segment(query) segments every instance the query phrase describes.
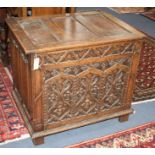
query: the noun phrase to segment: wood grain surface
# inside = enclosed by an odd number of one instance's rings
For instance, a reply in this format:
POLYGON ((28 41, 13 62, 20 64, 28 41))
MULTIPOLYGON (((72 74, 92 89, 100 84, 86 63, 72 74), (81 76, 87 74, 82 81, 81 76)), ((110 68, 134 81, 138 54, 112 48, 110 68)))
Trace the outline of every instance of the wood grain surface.
POLYGON ((114 17, 108 14, 104 13, 100 11, 94 11, 92 12, 87 12, 71 14, 38 17, 22 18, 15 18, 7 19, 7 23, 10 28, 11 25, 11 29, 16 38, 24 49, 25 54, 33 53, 37 53, 50 51, 54 51, 62 49, 70 48, 74 48, 77 46, 83 47, 84 46, 88 46, 94 44, 102 44, 107 42, 120 41, 132 39, 136 39, 141 38, 143 34, 134 29, 130 26, 114 17))
POLYGON ((121 122, 128 120, 128 116, 132 111, 131 105, 135 79, 139 60, 140 52, 142 48, 144 35, 125 23, 108 14, 98 11, 93 12, 85 12, 42 17, 22 18, 13 18, 6 20, 9 27, 9 34, 10 42, 9 47, 11 54, 13 73, 14 89, 13 93, 23 117, 31 134, 34 143, 39 144, 44 142, 44 136, 67 130, 111 118, 118 117, 121 122))

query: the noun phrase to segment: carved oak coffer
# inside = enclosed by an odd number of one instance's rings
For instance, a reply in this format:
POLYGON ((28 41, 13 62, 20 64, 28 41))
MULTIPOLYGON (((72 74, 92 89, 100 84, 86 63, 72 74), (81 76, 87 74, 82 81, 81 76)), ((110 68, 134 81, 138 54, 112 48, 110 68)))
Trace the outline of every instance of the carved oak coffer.
POLYGON ((10 31, 9 35, 10 41, 9 47, 12 57, 12 61, 14 88, 13 93, 19 108, 35 144, 43 143, 43 137, 47 135, 82 126, 115 117, 119 117, 120 121, 124 121, 128 119, 128 115, 132 112, 131 105, 132 97, 134 86, 135 77, 139 60, 139 56, 141 49, 144 35, 128 25, 114 17, 103 12, 97 11, 91 12, 83 12, 72 14, 39 17, 21 18, 11 18, 6 20, 10 31))

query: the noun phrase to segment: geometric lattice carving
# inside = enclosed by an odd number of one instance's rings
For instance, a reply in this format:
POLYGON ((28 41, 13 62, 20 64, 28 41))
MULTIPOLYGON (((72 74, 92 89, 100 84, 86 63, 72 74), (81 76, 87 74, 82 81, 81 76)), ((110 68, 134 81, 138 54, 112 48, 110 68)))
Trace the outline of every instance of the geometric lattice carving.
POLYGON ((131 59, 127 58, 124 58, 120 59, 112 60, 110 61, 100 62, 89 64, 84 65, 80 65, 68 67, 61 68, 61 70, 59 69, 46 70, 44 74, 44 79, 46 80, 54 77, 60 74, 62 71, 63 69, 63 74, 68 75, 77 75, 83 72, 84 71, 88 70, 90 68, 95 68, 99 70, 104 71, 109 68, 117 64, 121 64, 126 66, 129 67, 130 67, 131 63, 131 59))
POLYGON ((117 54, 134 53, 135 49, 135 44, 132 42, 128 43, 122 43, 122 45, 121 46, 116 44, 112 45, 106 45, 98 47, 93 48, 89 48, 81 50, 78 50, 64 51, 60 53, 57 53, 47 54, 44 56, 45 62, 45 64, 52 64, 64 62, 69 61, 76 61, 84 59, 93 58, 97 57, 100 58, 105 56, 117 54))
POLYGON ((133 96, 134 101, 143 100, 148 99, 155 98, 155 40, 149 37, 148 37, 144 39, 144 47, 142 51, 141 52, 140 57, 140 61, 137 74, 136 81, 136 85, 134 93, 134 98, 133 96))

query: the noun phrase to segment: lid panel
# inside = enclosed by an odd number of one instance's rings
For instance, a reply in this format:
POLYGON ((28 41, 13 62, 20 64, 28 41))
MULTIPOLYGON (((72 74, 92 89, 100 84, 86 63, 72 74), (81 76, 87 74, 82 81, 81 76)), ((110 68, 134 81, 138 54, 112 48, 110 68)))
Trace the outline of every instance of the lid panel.
POLYGON ((50 30, 50 28, 42 21, 44 20, 39 19, 35 19, 33 20, 26 20, 28 21, 24 20, 18 21, 19 24, 27 36, 32 42, 32 43, 36 45, 38 44, 42 44, 50 42, 57 42, 57 40, 53 35, 50 30))
POLYGON ((71 17, 73 16, 66 16, 68 17, 59 18, 61 17, 57 18, 51 18, 51 22, 48 23, 49 26, 53 29, 57 28, 57 32, 56 30, 55 33, 61 42, 63 42, 70 41, 70 42, 86 40, 92 40, 92 39, 97 37, 85 27, 78 22, 78 21, 73 18, 71 17))
POLYGON ((131 32, 122 27, 116 23, 112 21, 108 18, 100 14, 89 14, 87 15, 83 14, 85 15, 75 15, 75 18, 88 29, 99 37, 115 36, 115 35, 119 36, 126 35, 130 33, 131 33, 131 32))

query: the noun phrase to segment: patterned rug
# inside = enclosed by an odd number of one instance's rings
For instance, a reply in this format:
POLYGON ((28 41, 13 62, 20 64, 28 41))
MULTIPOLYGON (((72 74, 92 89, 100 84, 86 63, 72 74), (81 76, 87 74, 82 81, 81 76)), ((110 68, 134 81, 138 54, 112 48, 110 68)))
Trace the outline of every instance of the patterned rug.
POLYGON ((136 83, 133 100, 135 101, 139 101, 151 99, 155 98, 155 39, 148 36, 144 40, 144 47, 141 53, 140 59, 137 76, 136 79, 136 83))
POLYGON ((69 146, 69 148, 155 148, 155 121, 150 123, 130 129, 126 130, 110 135, 103 137, 80 143, 75 145, 69 146))
POLYGON ((155 21, 155 9, 154 11, 146 12, 142 13, 142 15, 154 21, 155 21))
POLYGON ((147 8, 148 9, 144 12, 140 14, 142 15, 154 21, 155 21, 155 7, 151 7, 147 8))
POLYGON ((142 13, 146 10, 142 7, 111 7, 112 10, 119 14, 128 13, 142 13))
POLYGON ((7 140, 18 138, 26 134, 28 134, 28 132, 24 125, 24 123, 18 111, 12 96, 11 93, 12 89, 12 85, 11 81, 8 76, 4 68, 0 62, 0 142, 3 142, 7 140))

